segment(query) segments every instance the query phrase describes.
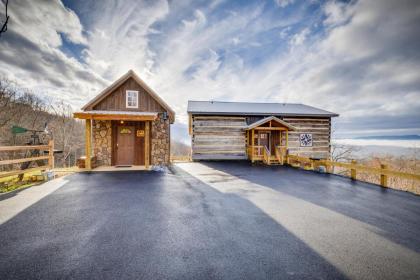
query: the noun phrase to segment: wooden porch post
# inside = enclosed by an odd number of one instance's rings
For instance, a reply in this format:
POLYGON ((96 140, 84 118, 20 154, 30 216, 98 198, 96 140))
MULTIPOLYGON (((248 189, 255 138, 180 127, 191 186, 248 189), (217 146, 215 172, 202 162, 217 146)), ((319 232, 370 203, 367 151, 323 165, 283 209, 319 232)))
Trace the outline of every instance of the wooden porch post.
POLYGON ((251 161, 253 164, 254 160, 254 129, 252 129, 251 132, 251 161))
POLYGON ((86 155, 85 163, 85 167, 87 170, 91 170, 92 169, 91 160, 91 119, 86 119, 85 133, 86 143, 85 151, 86 155))
POLYGON ((149 156, 150 152, 150 143, 149 139, 150 135, 149 131, 150 127, 150 122, 148 121, 146 122, 145 123, 145 168, 147 169, 149 168, 150 160, 149 156))
POLYGON ((54 169, 54 140, 50 140, 48 146, 49 146, 49 150, 48 155, 49 156, 48 161, 49 169, 54 169))
POLYGON ((288 130, 286 130, 286 150, 288 147, 288 130))

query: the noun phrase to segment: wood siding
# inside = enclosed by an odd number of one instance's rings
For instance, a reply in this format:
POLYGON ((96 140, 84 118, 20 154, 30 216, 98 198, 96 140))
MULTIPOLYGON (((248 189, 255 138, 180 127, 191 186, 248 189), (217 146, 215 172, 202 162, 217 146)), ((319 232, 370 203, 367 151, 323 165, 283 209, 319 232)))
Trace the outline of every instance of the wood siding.
POLYGON ((193 160, 209 160, 214 159, 218 160, 235 159, 246 159, 246 135, 244 129, 246 125, 246 119, 242 117, 216 116, 192 116, 192 156, 193 160))
POLYGON ((289 131, 289 146, 288 144, 290 154, 299 155, 310 157, 316 157, 329 158, 330 153, 331 135, 331 118, 316 118, 300 117, 302 118, 294 117, 284 117, 283 120, 297 128, 297 131, 289 131), (301 147, 299 138, 301 133, 307 133, 312 134, 313 142, 313 147, 301 147))
MULTIPOLYGON (((192 158, 197 160, 202 159, 204 160, 209 159, 219 160, 228 159, 246 159, 246 132, 243 127, 263 118, 265 116, 248 116, 244 117, 238 116, 207 116, 191 115, 192 125, 192 158)), ((327 117, 288 117, 276 116, 298 129, 295 131, 289 131, 288 140, 289 154, 311 157, 329 158, 331 145, 331 118, 327 117), (313 147, 301 147, 299 138, 301 133, 308 133, 312 134, 313 142, 313 147)), ((274 146, 280 144, 280 132, 272 132, 271 150, 274 151, 274 146)), ((282 132, 282 145, 286 145, 286 137, 285 132, 282 132)))
POLYGON ((101 101, 96 105, 92 108, 86 108, 89 110, 122 111, 150 112, 163 112, 166 110, 151 96, 132 78, 130 78, 101 101), (126 90, 133 90, 138 91, 138 108, 126 108, 126 90))

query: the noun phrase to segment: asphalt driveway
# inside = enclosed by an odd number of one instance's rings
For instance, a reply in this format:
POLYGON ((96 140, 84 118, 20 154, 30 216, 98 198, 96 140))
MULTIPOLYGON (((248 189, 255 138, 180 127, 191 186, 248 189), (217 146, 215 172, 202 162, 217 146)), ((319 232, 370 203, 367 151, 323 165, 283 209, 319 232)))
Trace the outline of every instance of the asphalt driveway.
MULTIPOLYGON (((347 279, 420 279, 420 197, 338 177, 282 167, 251 166, 245 162, 236 163, 220 162, 216 163, 188 163, 175 165, 168 173, 154 172, 79 173, 66 177, 67 182, 61 186, 50 190, 48 194, 0 224, 0 279, 49 279, 66 278, 89 279, 347 279)), ((0 198, 0 205, 10 198, 0 198)))

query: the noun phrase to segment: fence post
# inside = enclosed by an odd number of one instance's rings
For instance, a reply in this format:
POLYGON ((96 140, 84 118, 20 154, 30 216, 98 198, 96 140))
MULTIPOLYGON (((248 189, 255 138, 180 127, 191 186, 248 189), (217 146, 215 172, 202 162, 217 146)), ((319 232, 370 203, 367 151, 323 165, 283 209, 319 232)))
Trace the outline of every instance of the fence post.
POLYGON ((48 146, 49 146, 48 153, 49 158, 48 159, 48 164, 50 169, 54 169, 54 140, 50 140, 48 146))
MULTIPOLYGON (((356 180, 356 173, 357 175, 356 170, 354 166, 352 169, 351 167, 351 178, 352 180, 356 180)), ((352 160, 351 163, 351 164, 355 165, 357 163, 356 160, 352 160)))
MULTIPOLYGON (((388 185, 388 176, 384 174, 381 173, 380 183, 382 187, 387 187, 388 185)), ((387 165, 383 164, 381 164, 381 169, 383 170, 387 169, 387 165)))

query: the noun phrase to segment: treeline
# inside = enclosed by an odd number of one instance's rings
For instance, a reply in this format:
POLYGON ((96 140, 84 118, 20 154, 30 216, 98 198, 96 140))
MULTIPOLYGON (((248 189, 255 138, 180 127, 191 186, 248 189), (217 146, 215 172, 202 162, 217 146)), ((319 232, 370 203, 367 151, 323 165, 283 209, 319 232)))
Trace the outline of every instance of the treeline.
MULTIPOLYGON (((12 81, 5 78, 0 78, 0 146, 9 145, 26 145, 32 141, 34 133, 30 131, 23 133, 16 134, 12 133, 12 126, 18 126, 30 130, 44 131, 35 134, 39 136, 41 144, 47 144, 50 139, 54 139, 55 149, 59 151, 55 156, 55 164, 59 167, 75 166, 76 159, 84 154, 84 127, 82 122, 73 119, 71 106, 63 101, 52 100, 45 98, 41 98, 29 90, 21 87, 12 81)), ((0 153, 0 159, 5 159, 13 157, 21 157, 26 155, 16 155, 16 152, 12 154, 0 153)))

